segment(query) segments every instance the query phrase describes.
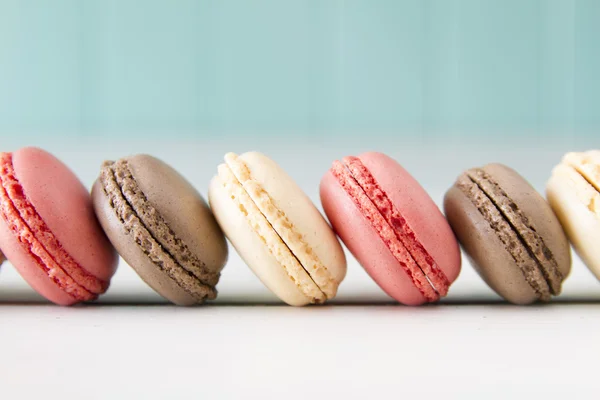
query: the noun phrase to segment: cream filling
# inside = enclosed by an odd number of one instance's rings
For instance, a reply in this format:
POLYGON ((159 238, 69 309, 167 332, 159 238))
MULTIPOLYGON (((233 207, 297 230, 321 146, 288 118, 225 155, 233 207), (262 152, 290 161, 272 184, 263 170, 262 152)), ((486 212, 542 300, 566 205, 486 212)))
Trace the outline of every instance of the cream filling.
POLYGON ((564 157, 561 164, 554 169, 553 174, 563 177, 567 183, 574 191, 577 197, 596 218, 600 219, 600 151, 590 151, 583 153, 567 153, 564 157))
POLYGON ((218 176, 225 191, 240 211, 244 216, 247 222, 266 247, 270 253, 275 259, 285 270, 287 274, 299 290, 306 295, 310 299, 312 303, 321 303, 328 299, 326 295, 319 287, 304 268, 298 259, 284 242, 276 230, 259 208, 248 193, 227 164, 221 164, 218 168, 218 176))
POLYGON ((282 210, 276 206, 274 201, 260 183, 252 178, 250 170, 244 161, 239 157, 232 153, 225 154, 225 161, 237 179, 241 184, 257 207, 293 254, 320 289, 330 299, 336 296, 338 286, 334 278, 324 265, 304 238, 295 228, 293 224, 282 210))

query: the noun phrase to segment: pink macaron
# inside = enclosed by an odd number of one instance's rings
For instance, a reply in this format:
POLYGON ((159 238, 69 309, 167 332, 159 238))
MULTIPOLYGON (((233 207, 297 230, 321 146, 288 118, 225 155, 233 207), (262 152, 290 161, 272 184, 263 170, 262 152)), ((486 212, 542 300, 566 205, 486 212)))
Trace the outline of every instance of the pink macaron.
POLYGON ((50 301, 62 305, 68 305, 95 299, 107 290, 111 278, 115 271, 118 259, 116 253, 101 229, 93 211, 90 194, 70 169, 52 155, 38 148, 24 148, 12 153, 0 153, 0 247, 5 256, 31 286, 50 301))
POLYGON ((320 195, 324 210, 335 231, 366 271, 389 296, 406 305, 418 305, 428 302, 434 302, 447 295, 450 286, 459 275, 461 263, 459 245, 448 223, 432 199, 413 177, 393 159, 381 153, 369 152, 356 157, 352 156, 335 161, 320 183, 320 195))

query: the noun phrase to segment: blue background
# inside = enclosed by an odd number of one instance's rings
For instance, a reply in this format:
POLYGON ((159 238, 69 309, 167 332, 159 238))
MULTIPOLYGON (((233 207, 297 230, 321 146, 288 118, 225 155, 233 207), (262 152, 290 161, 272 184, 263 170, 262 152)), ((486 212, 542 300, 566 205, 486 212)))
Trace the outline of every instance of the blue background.
POLYGON ((64 0, 46 1, 0 0, 0 133, 61 132, 88 135, 100 132, 190 132, 197 136, 227 132, 300 133, 390 133, 399 135, 440 134, 448 131, 487 134, 527 132, 531 135, 565 134, 596 137, 600 122, 600 1, 521 0, 337 1, 210 1, 64 0))

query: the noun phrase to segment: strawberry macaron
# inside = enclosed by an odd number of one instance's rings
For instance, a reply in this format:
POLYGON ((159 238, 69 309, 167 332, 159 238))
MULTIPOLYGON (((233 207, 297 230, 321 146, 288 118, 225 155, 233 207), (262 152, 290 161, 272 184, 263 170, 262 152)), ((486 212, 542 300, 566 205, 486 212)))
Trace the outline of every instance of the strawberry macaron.
POLYGON ((0 153, 0 247, 5 256, 29 284, 48 300, 61 305, 70 305, 80 302, 93 300, 106 291, 117 266, 117 255, 100 227, 93 210, 90 194, 70 169, 48 152, 37 148, 24 148, 12 153, 0 153))
POLYGON ((366 271, 387 294, 403 304, 414 305, 437 301, 448 293, 449 286, 454 282, 460 271, 461 262, 459 245, 448 223, 432 199, 413 177, 393 159, 383 154, 371 152, 356 156, 345 157, 340 161, 335 161, 321 181, 320 194, 324 210, 335 231, 366 271))

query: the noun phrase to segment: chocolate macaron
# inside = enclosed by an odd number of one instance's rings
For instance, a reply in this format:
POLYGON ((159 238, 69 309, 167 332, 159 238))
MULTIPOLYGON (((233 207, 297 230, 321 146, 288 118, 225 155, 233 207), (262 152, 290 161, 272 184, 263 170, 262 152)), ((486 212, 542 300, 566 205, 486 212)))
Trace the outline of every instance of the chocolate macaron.
POLYGON ((100 176, 95 183, 92 192, 94 207, 101 225, 112 243, 122 257, 150 287, 165 298, 178 305, 189 305, 215 299, 217 295, 216 286, 227 257, 227 247, 224 236, 203 198, 178 172, 160 160, 148 155, 136 155, 115 161, 107 161, 102 165, 100 176))
POLYGON ((515 304, 527 304, 537 301, 546 301, 561 292, 562 283, 569 273, 571 266, 570 247, 562 227, 546 201, 523 177, 509 167, 499 164, 490 164, 480 168, 473 168, 463 172, 446 194, 444 204, 446 216, 464 250, 474 267, 487 284, 502 297, 515 304))

